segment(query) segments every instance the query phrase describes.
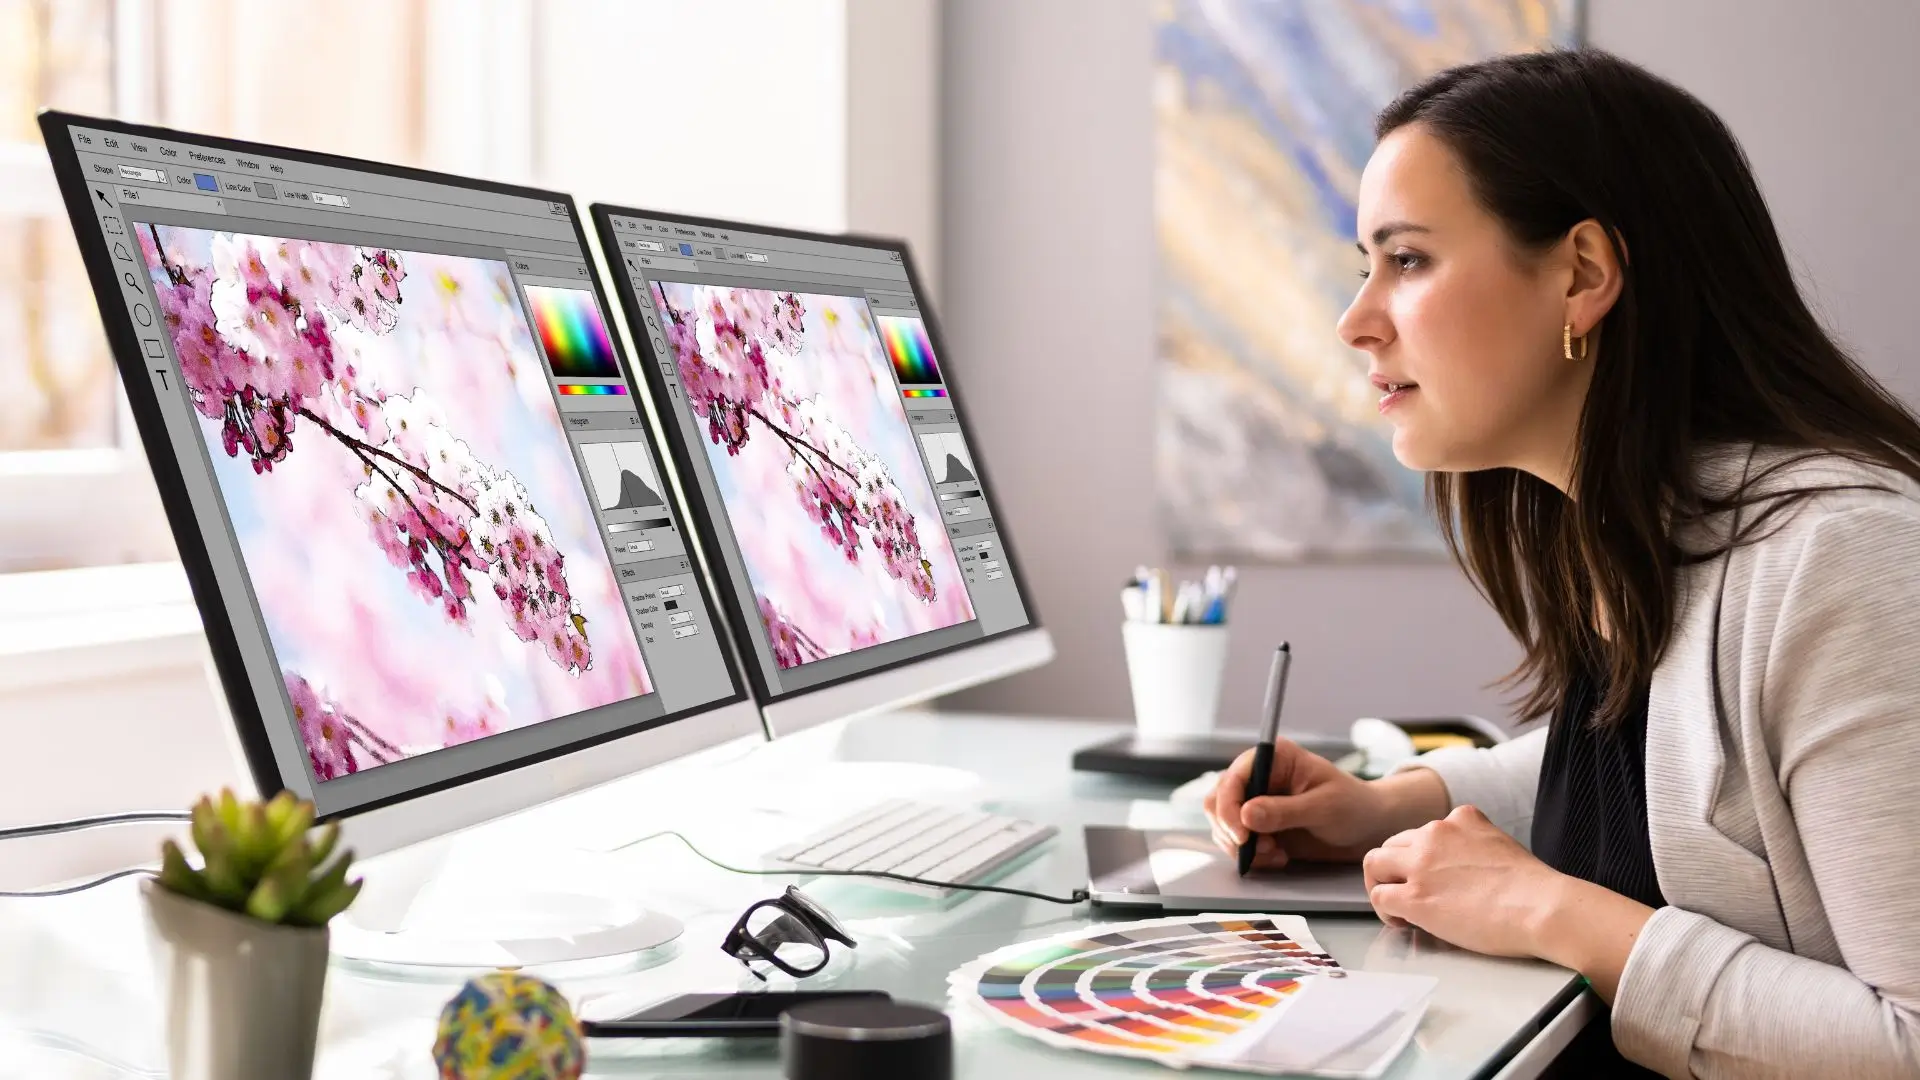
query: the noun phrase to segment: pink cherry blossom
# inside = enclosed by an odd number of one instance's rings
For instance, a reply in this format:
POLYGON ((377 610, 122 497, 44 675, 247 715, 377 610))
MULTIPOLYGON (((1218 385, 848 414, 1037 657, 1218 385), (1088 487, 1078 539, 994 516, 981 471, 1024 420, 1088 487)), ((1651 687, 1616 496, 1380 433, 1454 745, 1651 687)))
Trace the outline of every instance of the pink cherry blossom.
POLYGON ((323 782, 357 771, 345 712, 318 692, 304 677, 290 671, 282 673, 297 728, 305 746, 315 778, 323 782))
POLYGON ((759 616, 765 630, 778 667, 784 670, 826 657, 826 652, 797 626, 766 597, 756 594, 756 602, 759 616))
POLYGON ((919 443, 899 396, 886 348, 865 302, 857 298, 670 283, 654 283, 652 299, 677 370, 684 405, 707 434, 707 461, 716 472, 776 662, 790 667, 962 622, 974 616, 919 443))
POLYGON ((398 322, 398 306, 401 300, 400 286, 406 275, 399 253, 383 249, 355 249, 329 244, 337 250, 329 264, 335 274, 329 282, 328 306, 337 316, 357 329, 374 333, 390 332, 398 322), (341 257, 348 252, 352 253, 351 260, 341 257))
POLYGON ((275 648, 288 663, 282 674, 314 775, 324 780, 651 692, 653 687, 610 566, 579 557, 601 551, 590 493, 581 487, 511 273, 497 261, 162 226, 135 229, 182 376, 180 389, 198 415, 275 648))
POLYGON ((665 313, 684 393, 695 414, 707 418, 709 439, 736 456, 758 422, 787 446, 793 491, 823 534, 850 562, 858 560, 863 537, 879 555, 888 575, 901 581, 922 602, 932 603, 939 594, 918 536, 918 528, 884 462, 862 449, 815 398, 796 400, 778 391, 778 378, 769 375, 766 350, 792 355, 804 347, 804 305, 798 295, 750 290, 695 289, 702 302, 682 310, 658 282, 652 286, 657 308, 665 313), (702 340, 712 340, 711 353, 701 349, 702 340))
POLYGON ((554 543, 550 530, 531 504, 526 490, 510 473, 491 475, 479 494, 473 529, 497 598, 506 606, 513 631, 524 641, 540 643, 549 659, 564 670, 576 672, 590 667, 591 655, 584 616, 571 595, 565 573, 564 556, 554 543))
POLYGON ((210 244, 212 267, 188 267, 168 259, 151 227, 140 237, 191 397, 203 416, 221 421, 222 450, 248 459, 260 474, 293 452, 295 427, 303 422, 357 461, 362 479, 352 493, 370 538, 418 596, 460 626, 469 622, 474 592, 470 575, 487 577, 518 639, 536 644, 561 669, 577 675, 592 665, 587 623, 566 579, 565 559, 525 488, 514 476, 476 460, 468 444, 447 431, 443 413, 426 390, 394 396, 377 385, 362 364, 359 334, 385 335, 396 327, 406 272, 398 252, 278 238, 217 234, 210 244))

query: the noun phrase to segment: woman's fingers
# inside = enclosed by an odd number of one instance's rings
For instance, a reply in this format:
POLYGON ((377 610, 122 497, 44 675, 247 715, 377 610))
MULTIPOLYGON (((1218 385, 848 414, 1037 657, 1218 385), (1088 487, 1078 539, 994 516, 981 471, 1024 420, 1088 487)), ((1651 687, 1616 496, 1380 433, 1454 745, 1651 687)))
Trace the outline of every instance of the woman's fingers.
POLYGON ((1376 884, 1401 883, 1408 881, 1408 857, 1411 853, 1407 848, 1382 846, 1368 851, 1362 860, 1365 881, 1370 892, 1376 884))
POLYGON ((1286 867, 1291 857, 1275 835, 1260 835, 1256 849, 1255 867, 1259 869, 1275 870, 1286 867))
POLYGON ((1370 884, 1368 891, 1369 899, 1377 916, 1390 927, 1400 928, 1410 925, 1405 916, 1408 890, 1412 887, 1404 883, 1370 884))
POLYGON ((1213 790, 1208 797, 1208 815, 1229 838, 1229 847, 1243 842, 1246 835, 1245 827, 1241 823, 1241 806, 1252 766, 1253 750, 1240 754, 1229 767, 1222 772, 1213 790))
POLYGON ((1216 846, 1229 853, 1237 851, 1238 845, 1222 826, 1218 820, 1212 820, 1210 824, 1212 839, 1216 846))

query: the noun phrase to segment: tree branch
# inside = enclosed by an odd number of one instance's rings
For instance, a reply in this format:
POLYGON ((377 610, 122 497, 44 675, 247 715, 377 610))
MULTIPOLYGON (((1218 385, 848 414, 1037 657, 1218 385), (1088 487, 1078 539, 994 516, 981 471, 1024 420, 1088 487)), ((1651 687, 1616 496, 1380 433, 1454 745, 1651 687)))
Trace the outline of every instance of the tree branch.
POLYGON ((448 558, 444 548, 457 548, 454 542, 434 529, 409 492, 398 484, 396 480, 364 453, 360 447, 349 444, 348 448, 356 455, 369 470, 387 482, 405 501, 425 528, 433 533, 433 538, 445 547, 439 551, 442 559, 442 568, 449 576, 456 571, 448 558))
POLYGON ((825 659, 828 655, 827 651, 789 619, 786 624, 798 641, 812 650, 818 658, 825 659))
POLYGON ((156 252, 159 256, 170 280, 176 285, 185 284, 185 273, 183 269, 178 269, 168 260, 154 224, 148 223, 149 233, 153 240, 156 252))
POLYGON ((477 516, 479 512, 477 506, 458 492, 434 479, 424 470, 394 455, 340 430, 303 405, 296 410, 298 415, 305 417, 334 437, 351 448, 378 456, 406 469, 425 483, 441 491, 458 501, 477 516))
MULTIPOLYGON (((825 489, 827 484, 819 469, 809 456, 800 452, 803 448, 822 458, 858 482, 858 478, 817 448, 785 431, 756 409, 747 408, 746 412, 766 426, 785 441, 794 457, 807 467, 825 489)), ((854 529, 857 517, 858 505, 849 505, 834 499, 831 504, 846 524, 848 530, 854 529)), ((824 657, 826 653, 822 651, 820 656, 824 657)))
POLYGON ((809 451, 843 473, 858 485, 859 477, 845 467, 834 461, 822 450, 784 430, 756 408, 746 407, 745 412, 759 420, 783 439, 798 456, 800 449, 809 451))
POLYGON ((362 747, 381 764, 386 764, 406 757, 406 755, 350 717, 342 717, 350 739, 362 747))

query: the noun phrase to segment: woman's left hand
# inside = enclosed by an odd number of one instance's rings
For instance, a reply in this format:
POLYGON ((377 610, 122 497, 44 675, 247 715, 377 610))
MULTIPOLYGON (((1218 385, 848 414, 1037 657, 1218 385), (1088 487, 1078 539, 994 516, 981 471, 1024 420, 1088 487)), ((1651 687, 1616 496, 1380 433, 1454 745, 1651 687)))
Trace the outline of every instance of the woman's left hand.
POLYGON ((1363 857, 1365 880, 1375 913, 1391 927, 1412 924, 1460 948, 1491 955, 1531 957, 1538 955, 1534 934, 1564 875, 1548 867, 1471 805, 1462 805, 1443 818, 1395 835, 1363 857))

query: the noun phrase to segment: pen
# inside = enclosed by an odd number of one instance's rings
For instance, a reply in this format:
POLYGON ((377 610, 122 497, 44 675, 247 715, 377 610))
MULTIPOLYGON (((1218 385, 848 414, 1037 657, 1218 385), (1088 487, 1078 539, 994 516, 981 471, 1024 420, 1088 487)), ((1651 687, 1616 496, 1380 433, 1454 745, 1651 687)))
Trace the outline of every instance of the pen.
MULTIPOLYGON (((1265 694, 1265 714, 1252 768, 1244 793, 1243 803, 1266 794, 1287 794, 1284 784, 1278 791, 1269 791, 1268 784, 1275 751, 1275 745, 1290 663, 1290 648, 1288 642, 1281 642, 1274 655, 1265 694)), ((1238 853, 1238 874, 1244 878, 1251 870, 1257 848, 1258 835, 1250 830, 1238 853)))

